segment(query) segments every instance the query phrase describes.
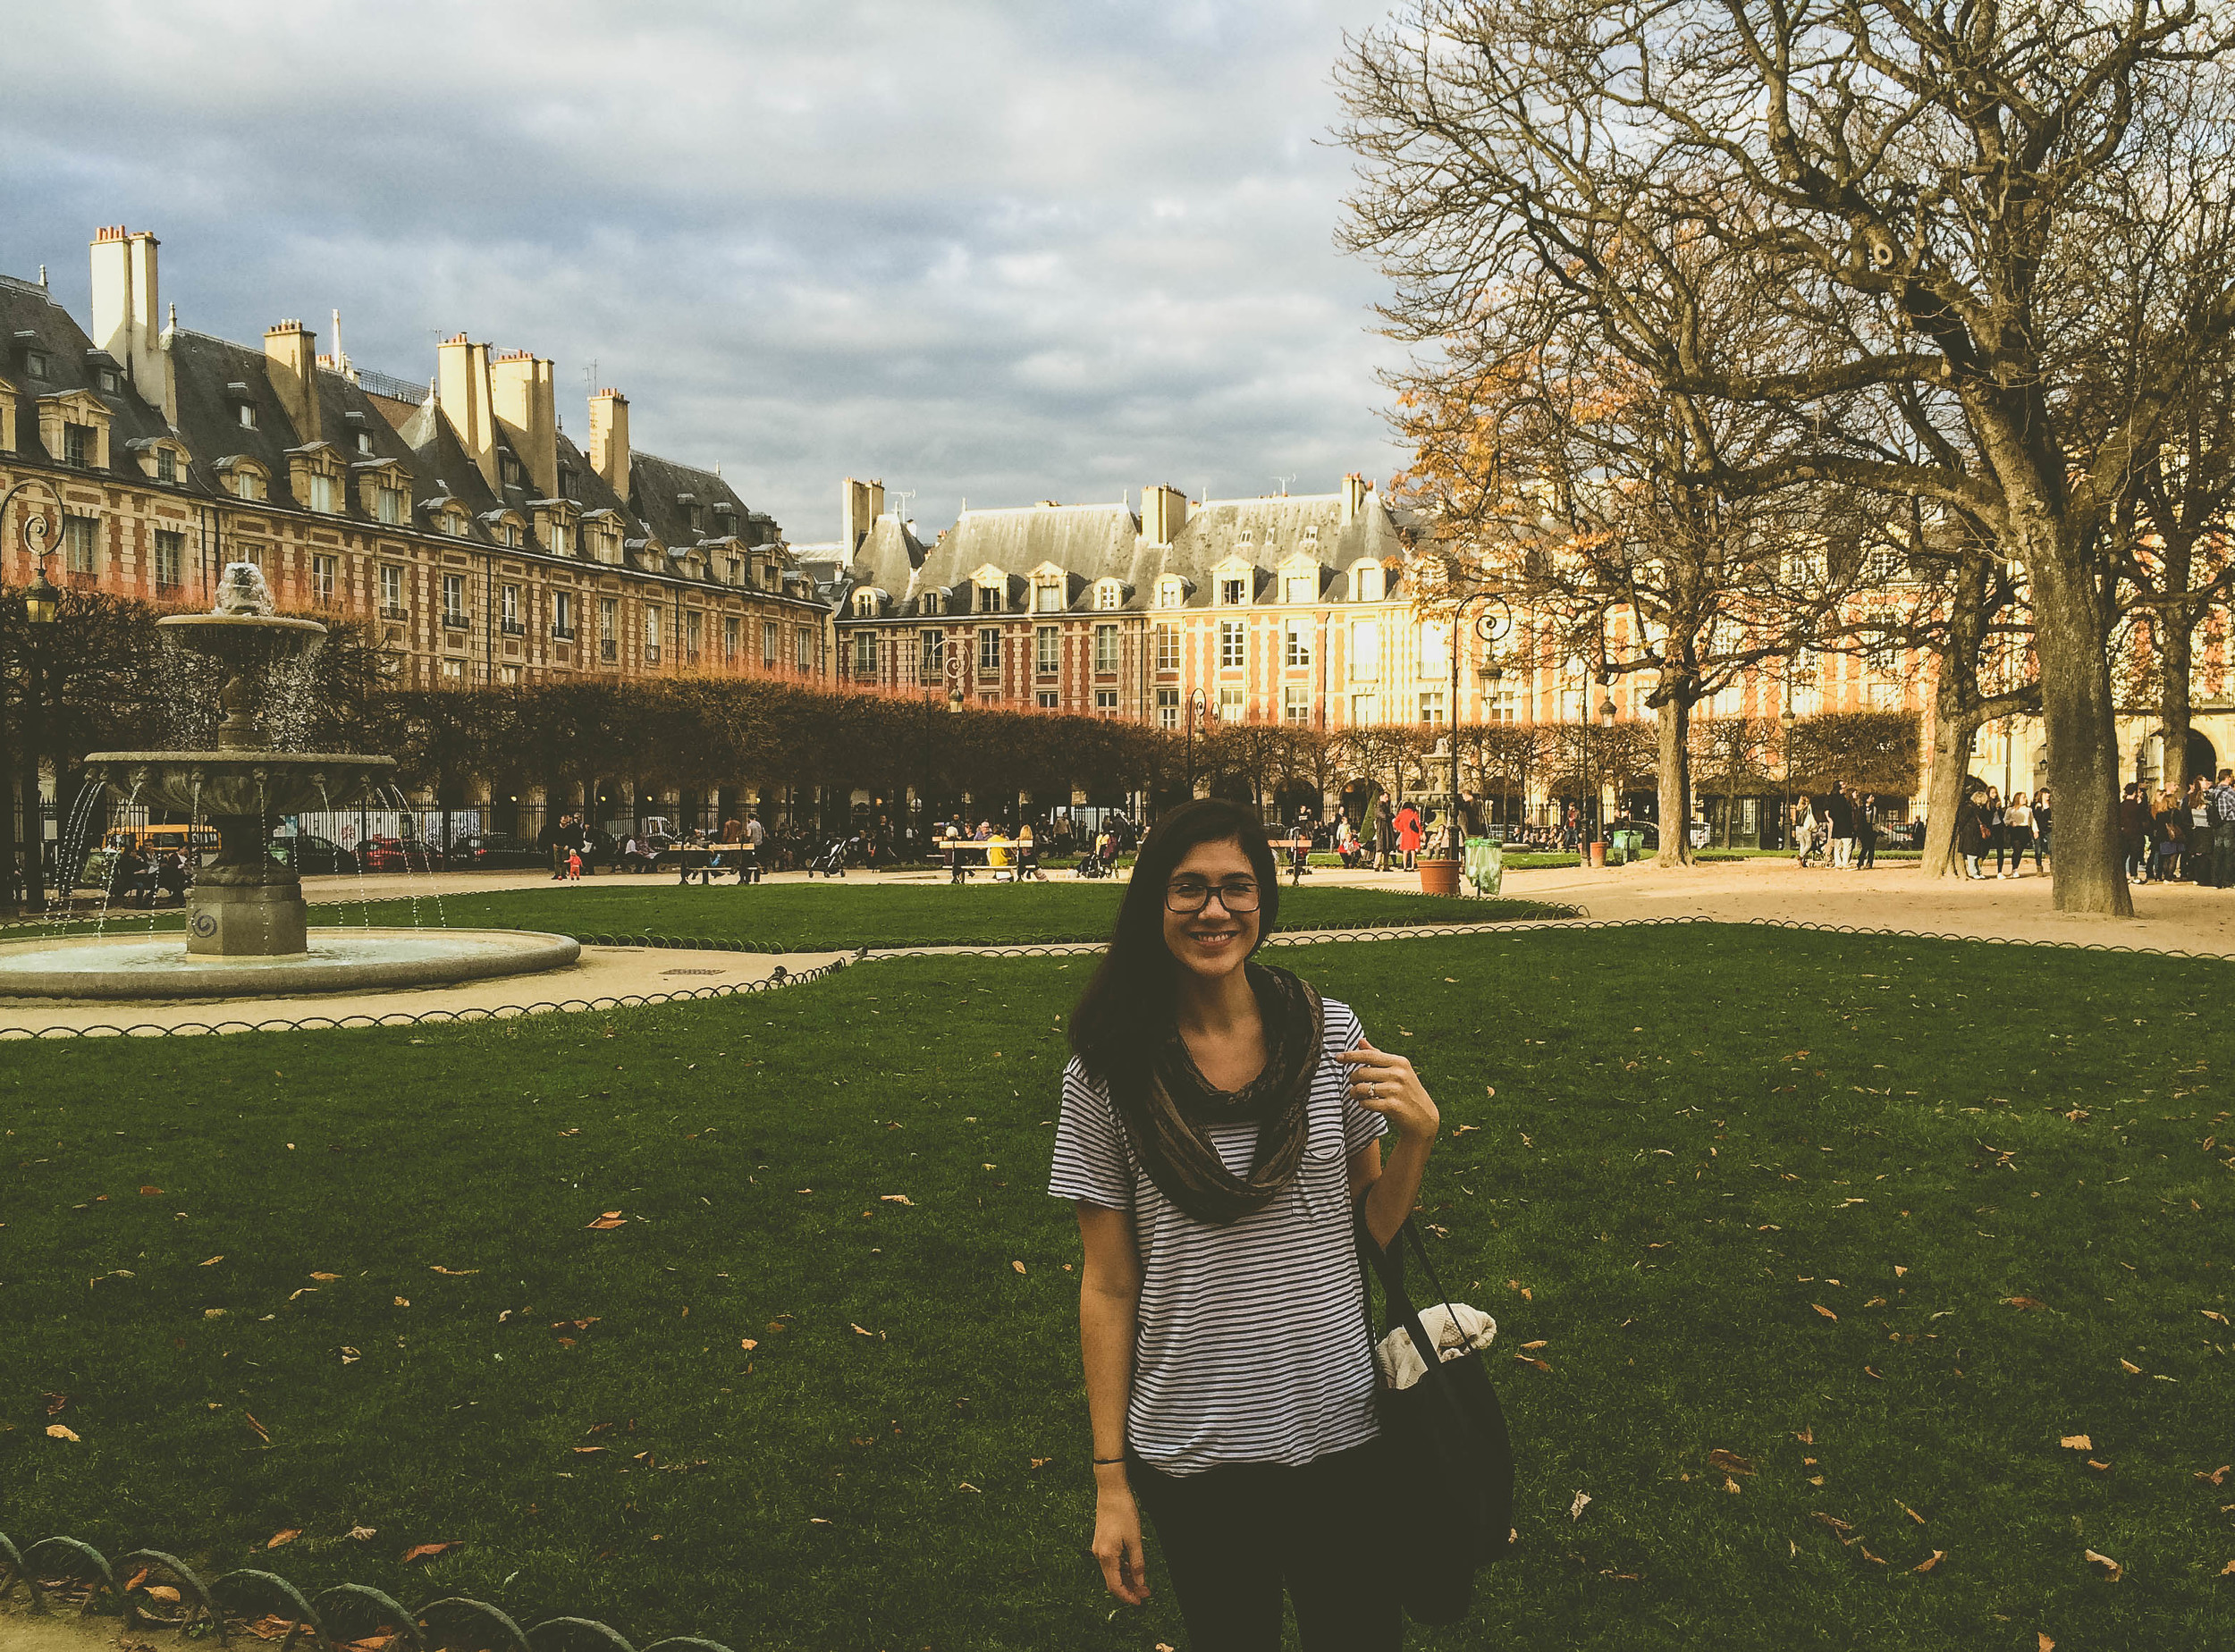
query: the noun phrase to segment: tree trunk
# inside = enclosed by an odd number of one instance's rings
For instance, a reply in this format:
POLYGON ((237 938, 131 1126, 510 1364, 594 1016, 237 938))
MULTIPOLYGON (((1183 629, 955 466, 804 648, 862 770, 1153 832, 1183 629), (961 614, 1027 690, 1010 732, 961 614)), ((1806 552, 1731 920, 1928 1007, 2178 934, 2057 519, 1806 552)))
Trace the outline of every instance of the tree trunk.
POLYGON ((2168 605, 2155 616, 2161 667, 2161 717, 2164 750, 2160 786, 2179 799, 2185 793, 2189 777, 2188 763, 2191 718, 2190 695, 2193 660, 2193 641, 2189 613, 2184 605, 2168 605))
POLYGON ((2087 569, 2068 565, 2051 547, 2028 556, 2054 817, 2052 861, 2054 904, 2060 912, 2130 918, 2133 910, 2121 852, 2119 816, 2120 763, 2108 657, 2108 627, 2087 569))
POLYGON ((1680 688, 1659 707, 1657 790, 1660 818, 1659 844, 1657 864, 1665 867, 1690 865, 1694 856, 1688 839, 1691 812, 1690 730, 1691 704, 1680 688))
POLYGON ((1986 719, 1977 711, 1961 709, 1960 688, 1944 663, 1934 716, 1934 743, 1927 779, 1926 838, 1920 868, 1927 878, 1962 878, 1964 872, 1954 835, 1959 810, 1963 797, 1974 738, 1986 719))

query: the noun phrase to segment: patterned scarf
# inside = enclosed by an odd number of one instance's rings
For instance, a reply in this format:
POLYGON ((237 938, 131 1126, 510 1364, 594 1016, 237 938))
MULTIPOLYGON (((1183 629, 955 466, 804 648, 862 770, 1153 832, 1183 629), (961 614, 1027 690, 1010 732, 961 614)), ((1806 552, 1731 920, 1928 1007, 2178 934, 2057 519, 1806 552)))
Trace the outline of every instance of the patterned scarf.
POLYGON ((1203 1079, 1176 1026, 1161 1047, 1126 1073, 1111 1075, 1112 1094, 1148 1175, 1160 1191, 1187 1216, 1206 1224, 1227 1226, 1264 1208, 1295 1176, 1308 1134, 1308 1100, 1323 1051, 1323 1008, 1316 990, 1290 972, 1251 964, 1244 966, 1262 1016, 1268 1061, 1258 1075, 1238 1092, 1219 1092, 1203 1079), (1205 1134, 1205 1127, 1252 1122, 1260 1125, 1251 1171, 1244 1179, 1228 1171, 1205 1134))

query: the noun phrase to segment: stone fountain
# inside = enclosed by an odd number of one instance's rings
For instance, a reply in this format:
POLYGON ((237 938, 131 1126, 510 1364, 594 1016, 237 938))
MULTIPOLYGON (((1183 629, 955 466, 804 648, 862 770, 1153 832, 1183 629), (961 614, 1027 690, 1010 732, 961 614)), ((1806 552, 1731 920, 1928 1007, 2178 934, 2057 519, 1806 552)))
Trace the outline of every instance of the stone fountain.
POLYGON ((259 568, 243 561, 226 567, 212 613, 169 615, 156 622, 167 636, 215 663, 224 678, 219 701, 225 714, 213 751, 109 752, 88 755, 87 773, 128 802, 154 805, 215 828, 221 843, 215 860, 198 869, 188 900, 185 947, 148 935, 81 937, 0 945, 0 997, 148 998, 232 996, 434 984, 565 966, 578 957, 579 944, 567 937, 523 931, 351 929, 311 933, 299 872, 269 853, 274 821, 310 808, 347 808, 375 797, 394 771, 388 755, 279 750, 256 711, 268 673, 315 648, 326 633, 317 621, 276 616, 259 568))

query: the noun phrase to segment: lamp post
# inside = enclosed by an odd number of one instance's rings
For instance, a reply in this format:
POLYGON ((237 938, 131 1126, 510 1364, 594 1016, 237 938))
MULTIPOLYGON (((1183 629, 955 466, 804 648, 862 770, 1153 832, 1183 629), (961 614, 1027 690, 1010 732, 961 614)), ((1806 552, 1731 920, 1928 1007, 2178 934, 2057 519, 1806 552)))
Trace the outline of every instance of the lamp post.
POLYGON ((1195 768, 1193 750, 1197 722, 1204 716, 1207 709, 1207 697, 1204 690, 1199 687, 1191 691, 1186 703, 1186 754, 1187 798, 1192 802, 1195 794, 1195 768))
MULTIPOLYGON (((1452 603, 1446 642, 1449 673, 1447 709, 1448 756, 1446 772, 1448 803, 1445 834, 1446 856, 1457 859, 1463 843, 1459 805, 1457 729, 1460 672, 1458 636, 1461 622, 1470 609, 1479 609, 1473 622, 1476 634, 1491 657, 1513 628, 1511 611, 1501 592, 1480 590, 1463 594, 1452 603)), ((1494 682, 1501 669, 1493 664, 1484 668, 1486 677, 1494 682)))
POLYGON ((1796 720, 1789 699, 1778 719, 1781 733, 1784 807, 1779 826, 1779 840, 1782 845, 1790 843, 1792 826, 1792 807, 1790 742, 1796 720))
MULTIPOLYGON (((22 665, 23 738, 20 773, 24 834, 22 886, 26 906, 42 904, 45 895, 43 856, 45 835, 39 771, 43 736, 45 686, 42 657, 48 635, 58 616, 61 594, 47 578, 44 564, 59 539, 63 502, 51 484, 38 476, 24 476, 0 496, 0 525, 4 525, 17 494, 27 488, 43 489, 54 502, 52 512, 27 509, 18 531, 24 552, 36 564, 34 577, 25 594, 26 636, 22 665)), ((13 881, 12 868, 0 869, 0 893, 13 881)))
MULTIPOLYGON (((1602 701, 1598 708, 1599 720, 1603 728, 1610 732, 1615 720, 1617 709, 1609 693, 1602 701)), ((1601 813, 1598 820, 1598 839, 1604 840, 1604 819, 1601 813)), ((1595 794, 1593 800, 1594 811, 1598 810, 1599 800, 1595 794)), ((1603 690, 1609 686, 1603 676, 1600 680, 1603 690)))

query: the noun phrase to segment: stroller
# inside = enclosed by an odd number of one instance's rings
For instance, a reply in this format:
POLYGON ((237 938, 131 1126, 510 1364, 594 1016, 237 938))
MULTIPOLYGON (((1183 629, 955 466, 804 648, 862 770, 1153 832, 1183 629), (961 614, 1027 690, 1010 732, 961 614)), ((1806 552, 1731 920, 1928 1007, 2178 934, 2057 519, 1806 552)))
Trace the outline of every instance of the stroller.
POLYGON ((1075 870, 1075 875, 1079 878, 1098 880, 1110 875, 1110 871, 1099 854, 1091 849, 1080 858, 1075 870))
POLYGON ((846 864, 850 856, 859 844, 859 838, 840 838, 832 839, 820 853, 809 860, 805 869, 810 877, 819 873, 828 878, 843 878, 846 874, 846 864))

